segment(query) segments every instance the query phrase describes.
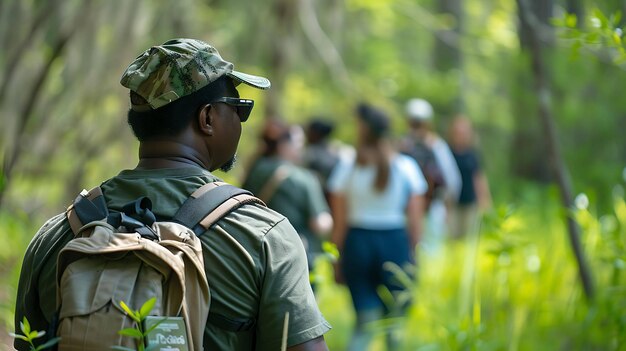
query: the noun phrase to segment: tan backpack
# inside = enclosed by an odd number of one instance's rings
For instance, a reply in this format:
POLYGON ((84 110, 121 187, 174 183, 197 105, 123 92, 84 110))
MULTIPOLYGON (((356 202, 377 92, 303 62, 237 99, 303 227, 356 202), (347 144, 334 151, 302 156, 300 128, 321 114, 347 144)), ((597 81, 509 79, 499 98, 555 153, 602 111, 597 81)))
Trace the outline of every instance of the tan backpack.
POLYGON ((57 293, 59 350, 86 350, 137 349, 137 339, 119 334, 120 330, 138 327, 123 309, 123 302, 133 311, 139 311, 146 301, 156 297, 156 303, 150 313, 160 323, 146 341, 149 348, 197 351, 203 350, 202 341, 210 305, 210 291, 205 274, 201 244, 198 237, 223 216, 244 203, 263 203, 246 191, 218 181, 201 187, 185 202, 171 221, 157 222, 151 211, 151 201, 145 197, 127 204, 121 212, 108 212, 100 187, 82 193, 67 210, 67 216, 75 236, 60 252, 57 262, 57 293))

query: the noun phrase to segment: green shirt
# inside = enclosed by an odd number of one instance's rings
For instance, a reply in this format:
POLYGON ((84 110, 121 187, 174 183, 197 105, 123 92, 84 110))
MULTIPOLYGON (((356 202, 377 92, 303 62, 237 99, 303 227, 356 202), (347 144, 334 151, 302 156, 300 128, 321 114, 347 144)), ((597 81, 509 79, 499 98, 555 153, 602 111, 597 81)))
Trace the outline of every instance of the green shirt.
POLYGON ((258 196, 279 167, 285 167, 287 176, 280 182, 272 195, 267 202, 267 206, 285 216, 301 236, 306 240, 308 248, 311 252, 318 253, 322 251, 320 238, 312 232, 309 226, 310 220, 322 213, 329 211, 320 183, 316 176, 310 171, 287 162, 275 157, 262 157, 255 162, 242 186, 258 196))
MULTIPOLYGON (((208 350, 278 350, 280 346, 285 314, 289 311, 288 347, 322 336, 331 328, 319 311, 309 284, 306 257, 302 244, 295 230, 282 215, 257 204, 246 204, 225 216, 214 226, 200 237, 204 251, 205 268, 211 292, 211 311, 234 320, 256 320, 255 328, 242 332, 229 332, 208 322, 203 345, 208 350)), ((15 317, 18 327, 23 315, 28 318, 34 330, 47 330, 56 309, 56 258, 61 248, 73 237, 63 213, 47 222, 34 237, 26 252, 19 283, 15 317)), ((202 185, 219 179, 200 168, 153 170, 126 170, 101 185, 109 209, 118 210, 125 204, 141 196, 147 196, 152 200, 154 213, 159 218, 171 218, 190 193, 202 185)), ((28 349, 23 345, 15 344, 18 349, 28 349)))

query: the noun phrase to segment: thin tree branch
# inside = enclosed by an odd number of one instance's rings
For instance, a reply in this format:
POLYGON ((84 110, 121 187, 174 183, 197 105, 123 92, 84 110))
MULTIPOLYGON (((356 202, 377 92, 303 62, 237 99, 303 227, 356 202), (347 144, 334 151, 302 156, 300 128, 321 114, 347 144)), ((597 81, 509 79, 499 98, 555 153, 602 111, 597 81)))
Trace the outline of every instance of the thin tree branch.
POLYGON ((556 178, 561 194, 561 200, 566 212, 566 221, 570 243, 578 265, 579 274, 585 295, 588 300, 593 300, 595 294, 591 270, 587 264, 580 239, 581 233, 580 228, 571 211, 574 207, 571 179, 567 166, 563 158, 558 141, 557 129, 552 115, 551 104, 551 93, 548 81, 542 50, 542 44, 538 34, 536 17, 532 16, 526 0, 517 0, 519 12, 529 20, 530 47, 532 58, 532 67, 538 99, 539 116, 547 139, 549 155, 552 161, 556 178))
POLYGON ((33 38, 39 29, 54 12, 53 11, 56 6, 56 1, 51 0, 43 2, 46 4, 45 5, 33 20, 27 34, 19 43, 15 45, 15 50, 11 55, 7 61, 7 64, 5 70, 5 76, 1 78, 0 89, 0 103, 4 100, 6 91, 13 79, 13 77, 17 70, 17 66, 21 61, 25 51, 30 47, 29 43, 33 42, 33 38))
POLYGON ((354 90, 354 85, 347 70, 340 53, 336 48, 333 43, 321 27, 317 18, 315 9, 311 0, 300 0, 300 5, 298 11, 300 22, 305 34, 313 45, 325 64, 331 72, 333 78, 338 80, 339 85, 350 90, 354 90))
POLYGON ((0 189, 0 209, 3 208, 5 195, 12 177, 15 166, 20 158, 23 150, 23 137, 25 134, 28 123, 32 119, 34 110, 41 94, 46 81, 51 72, 52 65, 62 54, 71 37, 78 32, 77 28, 81 28, 83 23, 87 22, 89 17, 85 12, 88 13, 91 6, 91 2, 87 2, 83 9, 78 10, 74 21, 75 25, 67 29, 59 35, 52 48, 51 54, 37 77, 30 91, 26 96, 28 97, 23 108, 17 115, 20 116, 15 134, 15 141, 13 146, 5 156, 2 167, 3 185, 0 189))
POLYGON ((16 133, 15 143, 4 160, 3 168, 2 172, 4 176, 4 185, 0 190, 0 208, 2 208, 5 192, 11 180, 12 173, 15 166, 22 153, 23 147, 22 139, 29 121, 32 117, 32 112, 35 107, 45 82, 50 73, 52 64, 61 54, 71 35, 72 34, 63 34, 56 42, 51 55, 41 71, 29 94, 27 94, 28 98, 22 111, 18 115, 22 117, 18 119, 18 123, 16 133))

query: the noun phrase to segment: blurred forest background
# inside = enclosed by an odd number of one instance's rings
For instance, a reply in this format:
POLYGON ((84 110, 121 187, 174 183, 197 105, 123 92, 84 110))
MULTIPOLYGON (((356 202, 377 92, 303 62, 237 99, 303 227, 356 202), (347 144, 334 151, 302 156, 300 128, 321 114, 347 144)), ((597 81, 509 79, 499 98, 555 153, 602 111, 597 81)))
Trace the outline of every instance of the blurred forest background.
MULTIPOLYGON (((9 350, 16 283, 23 253, 32 236, 47 217, 62 211, 81 189, 91 187, 135 164, 137 145, 124 120, 129 96, 118 80, 127 65, 145 49, 175 37, 194 37, 211 43, 240 70, 269 77, 273 88, 265 93, 242 86, 240 95, 257 100, 254 112, 245 126, 239 151, 240 167, 222 177, 238 185, 246 160, 254 151, 259 126, 267 116, 279 116, 298 124, 315 115, 326 116, 337 123, 336 138, 349 143, 354 137, 352 109, 362 99, 384 108, 392 116, 396 135, 406 131, 402 110, 407 99, 420 96, 434 104, 436 128, 443 134, 454 113, 464 113, 472 120, 480 138, 479 146, 494 199, 494 209, 485 215, 478 244, 447 243, 445 255, 421 263, 418 283, 411 289, 416 301, 406 317, 379 325, 380 330, 393 326, 401 332, 406 350, 626 350, 626 207, 623 188, 626 175, 626 102, 620 89, 626 78, 621 29, 626 2, 615 0, 276 0, 254 1, 228 0, 89 0, 0 0, 0 200, 0 338, 9 350)), ((334 285, 328 265, 321 264, 317 272, 320 306, 334 328, 326 337, 332 350, 342 350, 350 336, 353 314, 345 287, 334 285)), ((373 348, 383 349, 380 340, 373 348)))

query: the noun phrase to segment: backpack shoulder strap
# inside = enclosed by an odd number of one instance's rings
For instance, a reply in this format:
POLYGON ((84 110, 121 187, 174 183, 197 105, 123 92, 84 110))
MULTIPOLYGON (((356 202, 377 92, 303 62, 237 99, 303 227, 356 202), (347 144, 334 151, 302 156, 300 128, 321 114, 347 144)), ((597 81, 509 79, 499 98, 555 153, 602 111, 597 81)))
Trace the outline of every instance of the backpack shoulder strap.
POLYGON ((174 216, 173 221, 180 223, 192 229, 196 235, 200 236, 221 218, 229 212, 246 203, 258 203, 265 206, 263 202, 254 196, 248 191, 223 182, 212 182, 204 185, 195 191, 183 204, 174 216))
POLYGON ((67 208, 66 213, 72 232, 76 235, 85 224, 95 221, 102 221, 107 217, 108 212, 103 194, 101 188, 97 186, 88 191, 84 190, 77 196, 72 205, 67 208))
POLYGON ((270 201, 278 188, 288 177, 290 173, 290 168, 287 164, 282 164, 276 168, 272 174, 269 179, 258 193, 258 198, 267 203, 270 201))
MULTIPOLYGON (((224 216, 233 210, 247 203, 257 203, 263 206, 266 206, 261 200, 255 197, 248 191, 223 182, 212 182, 204 185, 195 191, 183 204, 172 220, 192 229, 197 236, 201 236, 214 224, 224 216)), ((224 330, 234 332, 250 330, 256 324, 255 319, 246 320, 232 319, 210 311, 208 315, 208 322, 224 330)))

